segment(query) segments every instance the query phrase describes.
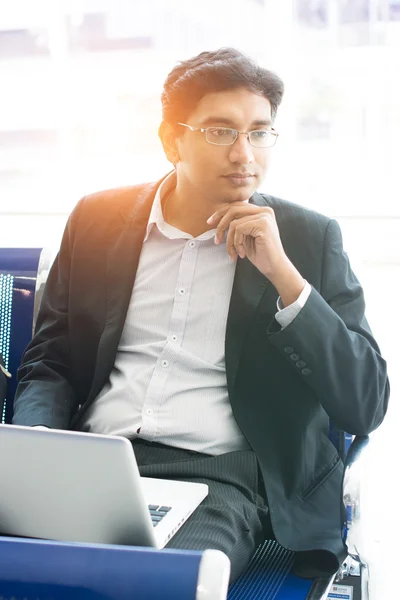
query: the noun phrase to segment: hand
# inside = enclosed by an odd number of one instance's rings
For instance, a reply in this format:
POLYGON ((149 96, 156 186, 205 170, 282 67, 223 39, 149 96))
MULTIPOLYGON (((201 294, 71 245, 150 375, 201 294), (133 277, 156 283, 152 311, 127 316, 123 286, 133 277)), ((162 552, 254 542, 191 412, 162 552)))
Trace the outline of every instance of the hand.
POLYGON ((242 202, 228 205, 215 212, 206 222, 216 226, 215 243, 219 244, 223 240, 224 232, 228 230, 226 243, 227 251, 232 260, 246 257, 267 277, 273 276, 274 272, 287 263, 288 259, 282 245, 273 209, 266 207, 261 207, 242 202))
POLYGON ((227 251, 232 260, 246 257, 261 273, 267 277, 276 288, 285 307, 297 299, 305 285, 305 281, 286 255, 281 241, 278 227, 273 209, 269 207, 262 207, 242 202, 227 205, 218 210, 208 219, 207 223, 216 226, 215 244, 219 244, 223 239, 225 230, 229 230, 226 242, 227 251))

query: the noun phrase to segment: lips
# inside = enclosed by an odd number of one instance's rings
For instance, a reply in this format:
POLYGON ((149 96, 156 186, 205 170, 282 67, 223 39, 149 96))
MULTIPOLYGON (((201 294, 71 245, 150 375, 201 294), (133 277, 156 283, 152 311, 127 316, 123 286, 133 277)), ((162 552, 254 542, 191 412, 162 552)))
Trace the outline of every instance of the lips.
POLYGON ((229 181, 232 186, 239 187, 246 187, 252 183, 252 179, 256 176, 254 174, 248 173, 231 173, 231 174, 223 176, 227 181, 229 181))
POLYGON ((256 175, 249 173, 231 173, 225 176, 226 177, 244 178, 254 177, 256 175))

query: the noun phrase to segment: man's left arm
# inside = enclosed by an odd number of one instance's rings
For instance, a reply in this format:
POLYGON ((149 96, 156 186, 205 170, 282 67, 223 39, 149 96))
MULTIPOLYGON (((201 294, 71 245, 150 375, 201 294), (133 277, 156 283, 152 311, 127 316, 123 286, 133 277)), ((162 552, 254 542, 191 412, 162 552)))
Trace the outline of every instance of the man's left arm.
MULTIPOLYGON (((386 365, 365 318, 365 303, 362 289, 350 267, 348 259, 343 249, 341 233, 337 221, 329 220, 326 227, 323 246, 320 290, 312 289, 304 305, 292 321, 284 328, 274 319, 268 330, 270 343, 275 346, 298 376, 313 390, 326 412, 339 428, 353 434, 366 435, 379 426, 383 419, 387 409, 389 393, 386 365)), ((285 308, 297 301, 304 288, 305 280, 285 253, 273 209, 245 203, 237 203, 220 208, 206 222, 216 226, 216 243, 221 243, 224 231, 228 231, 226 242, 227 252, 233 260, 245 257, 267 277, 277 290, 285 308)))
POLYGON ((320 293, 313 287, 304 305, 289 325, 283 328, 276 322, 269 328, 270 341, 282 354, 294 370, 316 393, 323 407, 338 427, 350 433, 364 435, 377 428, 386 414, 389 392, 386 365, 365 318, 365 303, 362 289, 351 268, 343 248, 340 228, 336 221, 330 220, 325 236, 322 275, 320 293), (298 362, 291 359, 294 353, 299 356, 298 362), (301 369, 296 365, 299 361, 306 363, 301 369))

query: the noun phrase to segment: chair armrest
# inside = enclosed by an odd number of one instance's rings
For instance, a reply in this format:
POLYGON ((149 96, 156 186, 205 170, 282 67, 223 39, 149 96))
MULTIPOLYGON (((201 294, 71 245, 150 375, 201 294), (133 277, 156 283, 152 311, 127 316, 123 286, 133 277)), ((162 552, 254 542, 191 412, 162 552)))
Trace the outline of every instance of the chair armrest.
POLYGON ((343 533, 343 538, 347 545, 349 555, 358 560, 360 559, 358 548, 361 536, 360 525, 360 502, 361 470, 361 463, 360 459, 362 454, 369 442, 369 436, 356 436, 352 442, 346 456, 344 468, 343 485, 342 489, 344 508, 346 512, 345 517, 345 523, 343 533))
POLYGON ((345 467, 345 471, 353 465, 359 458, 362 452, 369 442, 369 436, 368 435, 364 436, 356 436, 353 440, 347 453, 344 465, 345 467))
POLYGON ((90 600, 174 600, 226 600, 231 563, 225 554, 217 550, 207 550, 203 552, 135 547, 97 544, 83 544, 5 537, 0 537, 0 597, 68 598, 73 597, 90 600))

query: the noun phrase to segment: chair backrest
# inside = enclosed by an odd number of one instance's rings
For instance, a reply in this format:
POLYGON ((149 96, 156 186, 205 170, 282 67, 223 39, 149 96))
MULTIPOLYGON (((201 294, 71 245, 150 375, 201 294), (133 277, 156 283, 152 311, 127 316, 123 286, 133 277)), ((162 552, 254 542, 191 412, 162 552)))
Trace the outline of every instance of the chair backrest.
POLYGON ((21 361, 22 353, 32 337, 32 331, 35 296, 38 268, 42 248, 0 248, 0 351, 3 356, 6 368, 12 376, 8 383, 8 389, 6 398, 0 398, 0 422, 10 422, 12 415, 12 402, 17 384, 16 373, 21 361))

